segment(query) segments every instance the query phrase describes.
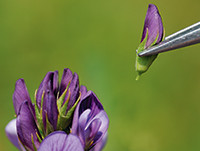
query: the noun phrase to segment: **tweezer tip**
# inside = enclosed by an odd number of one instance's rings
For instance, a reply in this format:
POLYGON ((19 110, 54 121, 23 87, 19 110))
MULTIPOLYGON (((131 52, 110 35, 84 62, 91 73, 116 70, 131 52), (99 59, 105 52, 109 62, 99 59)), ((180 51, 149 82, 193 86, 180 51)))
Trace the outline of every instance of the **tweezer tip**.
POLYGON ((140 57, 146 56, 145 53, 146 55, 145 51, 138 53, 137 55, 140 57))

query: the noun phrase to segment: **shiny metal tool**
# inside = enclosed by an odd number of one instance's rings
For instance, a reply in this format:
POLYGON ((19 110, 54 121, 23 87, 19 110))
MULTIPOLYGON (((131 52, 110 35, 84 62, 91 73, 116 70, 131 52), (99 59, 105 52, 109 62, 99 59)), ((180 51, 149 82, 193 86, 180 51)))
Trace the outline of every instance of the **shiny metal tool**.
POLYGON ((195 44, 200 43, 200 22, 197 23, 192 25, 171 35, 165 38, 165 40, 156 45, 144 50, 137 55, 141 57, 143 56, 146 56, 153 55, 164 52, 169 51, 180 48, 195 44))

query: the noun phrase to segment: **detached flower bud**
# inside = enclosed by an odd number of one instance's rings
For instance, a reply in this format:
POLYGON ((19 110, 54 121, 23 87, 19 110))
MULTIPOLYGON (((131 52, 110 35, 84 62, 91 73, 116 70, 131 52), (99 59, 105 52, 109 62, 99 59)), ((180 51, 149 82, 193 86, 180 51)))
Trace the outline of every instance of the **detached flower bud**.
POLYGON ((145 20, 143 32, 141 42, 136 52, 136 71, 138 72, 138 75, 136 79, 137 80, 141 74, 147 71, 150 66, 157 56, 158 55, 147 56, 143 57, 139 57, 137 54, 144 50, 145 49, 153 45, 157 44, 162 41, 164 33, 163 28, 162 20, 158 10, 156 6, 152 4, 149 4, 145 20))

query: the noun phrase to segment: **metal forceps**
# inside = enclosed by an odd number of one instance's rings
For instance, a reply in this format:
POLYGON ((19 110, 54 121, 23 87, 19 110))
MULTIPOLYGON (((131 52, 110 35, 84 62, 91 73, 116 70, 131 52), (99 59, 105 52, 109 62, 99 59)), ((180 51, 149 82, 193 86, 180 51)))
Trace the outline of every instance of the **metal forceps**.
POLYGON ((159 53, 168 51, 176 49, 183 47, 184 47, 195 44, 200 43, 200 22, 197 23, 192 25, 173 34, 165 38, 165 40, 156 45, 144 50, 137 55, 141 57, 144 56, 154 55, 159 53))

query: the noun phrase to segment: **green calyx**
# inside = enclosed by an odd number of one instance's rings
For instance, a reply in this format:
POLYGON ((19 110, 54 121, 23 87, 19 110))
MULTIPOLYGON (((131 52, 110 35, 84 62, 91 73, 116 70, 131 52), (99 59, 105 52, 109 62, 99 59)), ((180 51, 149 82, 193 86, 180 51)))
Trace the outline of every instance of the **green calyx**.
POLYGON ((72 116, 77 105, 80 100, 80 96, 82 95, 79 95, 79 97, 71 108, 67 111, 67 109, 71 93, 69 89, 68 94, 69 94, 67 99, 64 104, 63 104, 65 96, 66 96, 67 88, 62 95, 60 97, 57 102, 58 110, 59 112, 57 126, 57 130, 62 130, 67 132, 68 133, 70 132, 69 125, 71 124, 72 120, 72 116))
MULTIPOLYGON (((36 123, 39 131, 42 138, 42 140, 45 136, 45 133, 42 116, 43 101, 44 96, 44 92, 43 92, 41 100, 41 106, 40 110, 36 103, 35 107, 36 119, 37 119, 36 123)), ((35 102, 36 100, 36 95, 37 91, 36 89, 35 96, 35 102)))
MULTIPOLYGON (((36 116, 37 121, 36 122, 39 132, 42 138, 43 139, 49 134, 54 131, 53 127, 50 123, 48 119, 48 118, 47 114, 44 110, 45 114, 46 128, 44 128, 43 117, 42 113, 43 111, 43 107, 44 93, 46 92, 43 92, 41 100, 41 106, 39 110, 39 108, 36 104, 35 106, 35 110, 36 116)), ((42 139, 40 138, 39 137, 39 136, 37 133, 38 139, 40 139, 42 139)))
MULTIPOLYGON (((136 80, 138 80, 141 75, 148 70, 151 65, 155 59, 156 59, 157 55, 148 56, 140 57, 139 58, 138 53, 142 52, 145 48, 146 50, 146 46, 145 46, 147 42, 148 34, 148 27, 147 30, 146 35, 144 39, 140 44, 137 50, 136 57, 136 61, 135 68, 136 66, 137 75, 136 80)), ((159 34, 160 33, 158 33, 156 38, 153 43, 152 43, 150 47, 156 44, 159 34)))

